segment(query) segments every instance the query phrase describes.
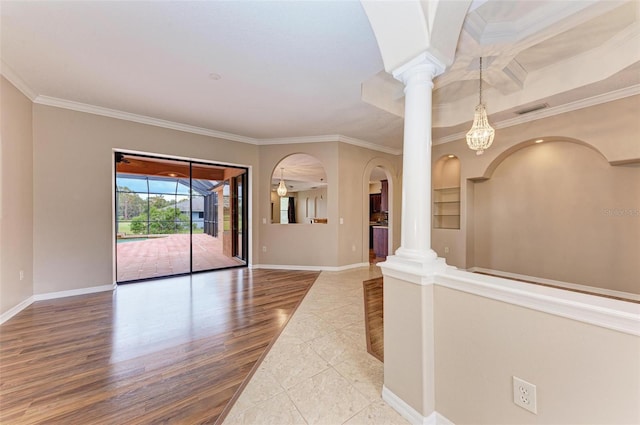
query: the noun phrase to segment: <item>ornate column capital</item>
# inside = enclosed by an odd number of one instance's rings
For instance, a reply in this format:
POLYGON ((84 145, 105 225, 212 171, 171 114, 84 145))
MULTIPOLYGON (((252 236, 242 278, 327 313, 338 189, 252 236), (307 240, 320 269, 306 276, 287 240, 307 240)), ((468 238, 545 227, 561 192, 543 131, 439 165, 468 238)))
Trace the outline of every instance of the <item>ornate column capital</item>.
POLYGON ((407 86, 410 84, 428 82, 432 84, 433 79, 444 72, 446 67, 442 62, 432 55, 427 52, 424 52, 413 59, 407 62, 403 65, 395 69, 392 73, 393 77, 402 82, 407 86))

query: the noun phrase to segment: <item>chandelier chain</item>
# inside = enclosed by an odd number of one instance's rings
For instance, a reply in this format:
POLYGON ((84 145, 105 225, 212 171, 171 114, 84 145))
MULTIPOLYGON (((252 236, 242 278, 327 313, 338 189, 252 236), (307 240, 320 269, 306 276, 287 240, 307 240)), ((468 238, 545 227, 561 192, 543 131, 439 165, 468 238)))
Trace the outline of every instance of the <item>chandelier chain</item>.
POLYGON ((482 57, 480 57, 480 69, 479 88, 479 103, 482 104, 482 57))

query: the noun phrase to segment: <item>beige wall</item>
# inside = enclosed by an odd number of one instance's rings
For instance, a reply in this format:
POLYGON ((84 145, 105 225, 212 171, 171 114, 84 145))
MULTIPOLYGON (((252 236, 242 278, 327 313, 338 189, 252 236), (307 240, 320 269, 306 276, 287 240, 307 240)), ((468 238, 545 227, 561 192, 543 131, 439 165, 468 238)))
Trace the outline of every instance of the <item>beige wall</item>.
MULTIPOLYGON (((259 264, 272 265, 316 266, 337 267, 368 262, 368 234, 362 230, 368 228, 369 182, 371 164, 383 163, 393 175, 396 186, 399 187, 397 165, 401 160, 400 156, 390 155, 351 145, 337 142, 278 145, 266 145, 260 147, 260 176, 259 197, 260 221, 259 264), (327 224, 300 224, 290 225, 270 224, 271 200, 270 181, 274 169, 283 158, 294 153, 304 153, 316 157, 323 165, 327 173, 326 208, 327 224), (343 224, 339 224, 342 217, 343 224)), ((397 218, 395 222, 397 239, 399 245, 400 200, 399 195, 395 197, 394 206, 397 212, 397 218)))
MULTIPOLYGON (((34 165, 34 293, 39 294, 111 284, 114 279, 112 267, 113 261, 112 203, 113 191, 113 149, 123 149, 253 166, 252 187, 256 188, 258 175, 257 146, 228 141, 126 121, 35 104, 33 117, 34 165)), ((257 219, 254 211, 253 229, 255 234, 257 219)), ((256 257, 255 248, 251 253, 251 261, 256 257)), ((257 195, 254 191, 252 200, 256 203, 257 195)))
MULTIPOLYGON (((19 169, 25 184, 20 187, 20 212, 26 212, 20 226, 12 226, 23 238, 3 233, 3 255, 11 251, 10 267, 3 267, 3 312, 33 294, 40 294, 107 285, 113 283, 113 231, 112 226, 113 150, 118 149, 252 166, 252 219, 253 241, 250 260, 254 264, 339 266, 357 263, 364 257, 361 214, 365 199, 362 189, 363 169, 368 160, 381 156, 388 162, 399 161, 399 157, 355 147, 345 149, 346 158, 338 160, 340 142, 260 147, 100 116, 30 103, 9 84, 8 95, 3 97, 3 111, 7 111, 6 102, 21 114, 22 126, 33 130, 33 156, 30 143, 31 133, 24 136, 27 143, 12 144, 11 148, 21 152, 12 152, 5 145, 12 127, 3 125, 3 152, 22 158, 19 169), (299 225, 287 226, 270 224, 269 182, 272 169, 284 156, 297 152, 311 153, 322 161, 328 173, 327 204, 328 225, 299 225), (16 288, 5 284, 16 280, 19 263, 14 255, 19 255, 24 263, 26 284, 16 288), (338 195, 339 166, 343 168, 342 177, 348 179, 346 196, 338 195), (27 242, 18 250, 4 250, 4 243, 14 247, 17 239, 27 242), (339 217, 344 217, 345 224, 339 229, 339 217), (267 218, 267 225, 262 224, 262 217, 267 218), (357 157, 352 167, 348 162, 357 157), (33 222, 28 214, 33 210, 33 222), (339 237, 345 247, 339 247, 339 237), (261 252, 264 245, 268 252, 261 252)), ((13 169, 7 158, 3 155, 3 174, 13 169)), ((4 200, 10 192, 3 192, 4 200)))
MULTIPOLYGON (((432 147, 434 163, 444 155, 453 154, 461 160, 461 229, 457 231, 432 231, 432 246, 441 257, 445 257, 448 264, 463 268, 476 266, 476 257, 474 236, 478 229, 471 231, 474 227, 473 201, 475 185, 468 180, 489 178, 494 168, 506 157, 518 151, 520 145, 541 138, 549 140, 570 139, 576 140, 592 146, 604 156, 604 160, 615 163, 640 160, 640 144, 637 139, 640 132, 640 122, 637 118, 637 112, 640 108, 640 96, 633 96, 615 101, 497 130, 494 145, 479 157, 467 147, 464 139, 432 147), (449 246, 449 253, 445 254, 442 249, 449 246)), ((594 226, 588 226, 589 234, 602 231, 594 226)), ((562 280, 557 276, 548 278, 562 280)))
POLYGON ((550 142, 530 146, 513 153, 498 166, 489 180, 476 183, 474 198, 475 222, 475 265, 485 268, 640 294, 639 278, 640 272, 640 167, 612 166, 597 152, 579 144, 564 142, 550 142))
POLYGON ((401 201, 401 167, 402 157, 369 150, 346 144, 340 144, 339 156, 340 206, 340 215, 344 220, 344 224, 340 226, 340 234, 338 250, 342 264, 368 263, 369 251, 369 183, 371 172, 376 166, 380 166, 387 172, 389 204, 389 236, 391 248, 389 254, 393 253, 400 245, 401 201))
POLYGON ((259 146, 260 173, 256 189, 258 193, 258 201, 253 208, 259 212, 257 223, 259 223, 259 240, 254 239, 255 248, 260 251, 258 260, 253 263, 269 265, 320 266, 335 266, 339 263, 336 251, 338 226, 337 213, 338 184, 337 186, 338 142, 318 143, 259 146), (271 177, 276 166, 285 157, 296 153, 304 153, 315 157, 323 164, 327 175, 327 224, 270 224, 271 193, 271 177))
POLYGON ((311 218, 327 218, 327 192, 326 187, 322 189, 319 189, 296 192, 296 219, 302 223, 309 223, 311 218))
POLYGON ((640 337, 630 335, 438 286, 435 286, 435 312, 436 410, 457 425, 468 424, 640 424, 640 337), (514 375, 537 386, 538 414, 533 414, 515 405, 512 400, 512 379, 514 375))
POLYGON ((2 76, 0 83, 0 180, 0 315, 33 295, 33 146, 32 127, 32 102, 21 93, 2 76), (24 279, 20 281, 20 270, 24 271, 24 279))
POLYGON ((382 189, 382 183, 379 181, 374 181, 369 184, 369 193, 372 194, 380 194, 382 189))

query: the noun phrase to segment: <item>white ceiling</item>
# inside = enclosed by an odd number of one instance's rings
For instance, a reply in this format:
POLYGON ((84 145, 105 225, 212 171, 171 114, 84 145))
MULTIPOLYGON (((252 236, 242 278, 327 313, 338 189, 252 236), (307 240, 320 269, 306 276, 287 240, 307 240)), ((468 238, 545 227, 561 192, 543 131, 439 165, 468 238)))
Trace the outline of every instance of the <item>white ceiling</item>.
MULTIPOLYGON (((0 1, 2 73, 37 102, 108 114, 125 113, 236 135, 236 140, 271 144, 276 139, 339 135, 355 143, 370 144, 384 150, 400 150, 402 143, 401 85, 385 73, 376 41, 360 1, 231 1, 186 2, 0 1), (388 105, 361 99, 367 82, 389 91, 388 105)), ((637 93, 640 82, 640 1, 559 0, 531 1, 475 0, 467 16, 453 65, 435 81, 434 102, 435 142, 456 138, 468 123, 477 102, 478 56, 486 56, 485 98, 492 122, 509 121, 521 106, 547 102, 553 108, 601 97, 605 93, 637 93)))

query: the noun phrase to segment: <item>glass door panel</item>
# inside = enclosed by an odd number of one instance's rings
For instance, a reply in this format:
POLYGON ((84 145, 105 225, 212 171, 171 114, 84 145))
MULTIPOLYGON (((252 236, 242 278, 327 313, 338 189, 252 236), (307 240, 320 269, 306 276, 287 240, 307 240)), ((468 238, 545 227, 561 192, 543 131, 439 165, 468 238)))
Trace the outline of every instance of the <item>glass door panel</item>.
POLYGON ((198 271, 229 267, 246 265, 245 259, 236 257, 233 250, 234 238, 236 233, 232 222, 233 216, 231 212, 234 204, 233 184, 235 175, 247 173, 244 169, 204 164, 192 163, 192 188, 191 192, 192 212, 192 236, 193 244, 192 271, 198 271))
POLYGON ((119 153, 116 156, 116 275, 117 283, 230 267, 247 265, 247 242, 246 238, 247 210, 245 203, 247 187, 246 183, 247 169, 119 153))
POLYGON ((190 178, 189 165, 181 161, 177 161, 124 154, 116 154, 116 230, 116 282, 123 282, 189 273, 191 252, 190 235, 190 209, 188 185, 190 178))
POLYGON ((235 178, 236 182, 236 221, 235 225, 236 231, 236 244, 234 256, 240 259, 244 259, 245 237, 246 232, 244 228, 246 220, 245 221, 244 194, 245 185, 244 182, 246 175, 246 173, 235 178))

